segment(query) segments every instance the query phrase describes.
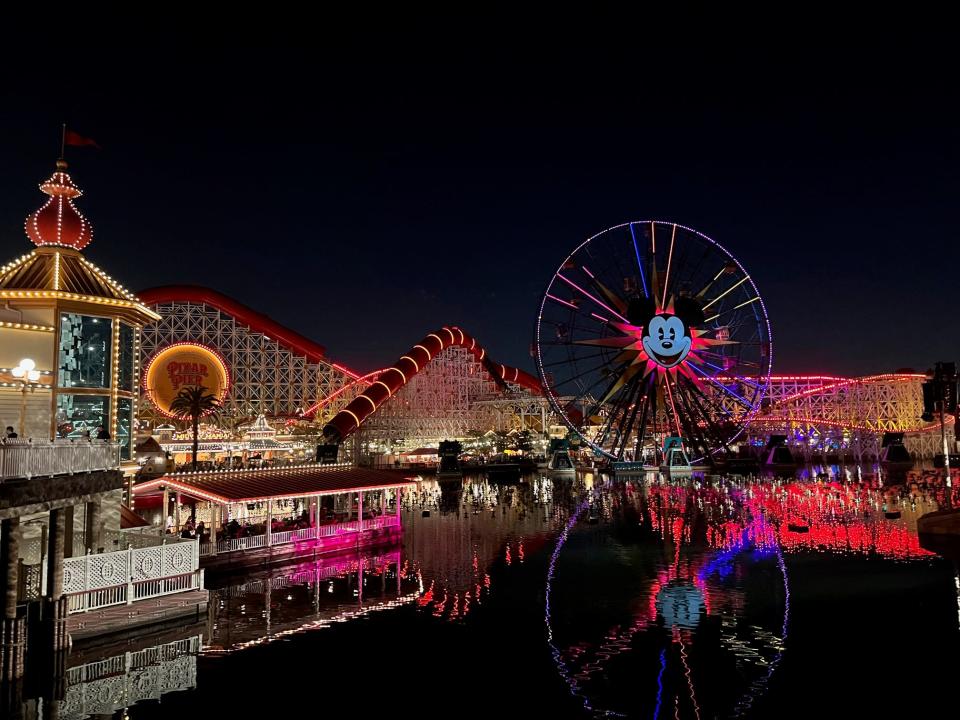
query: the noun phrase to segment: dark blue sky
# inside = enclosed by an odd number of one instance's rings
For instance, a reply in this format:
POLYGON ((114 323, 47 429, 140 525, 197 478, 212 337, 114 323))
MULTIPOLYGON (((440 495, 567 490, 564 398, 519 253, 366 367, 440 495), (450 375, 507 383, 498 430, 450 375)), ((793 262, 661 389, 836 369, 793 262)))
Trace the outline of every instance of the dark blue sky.
POLYGON ((371 44, 346 51, 211 50, 207 53, 90 51, 51 89, 51 67, 39 62, 0 89, 0 256, 10 258, 29 248, 21 223, 42 201, 36 186, 54 167, 61 119, 104 148, 68 150, 73 179, 87 192, 77 205, 94 222, 95 238, 86 255, 134 289, 179 282, 210 285, 326 345, 330 356, 362 370, 382 366, 441 324, 459 324, 479 338, 497 360, 533 370, 528 352, 540 294, 561 259, 587 236, 626 220, 667 219, 696 228, 724 244, 748 269, 765 299, 773 326, 775 372, 871 373, 955 358, 959 323, 954 302, 958 212, 958 127, 955 85, 936 49, 906 57, 890 50, 858 51, 750 49, 737 55, 683 45, 666 52, 610 43, 511 50, 508 43, 473 47, 371 44))

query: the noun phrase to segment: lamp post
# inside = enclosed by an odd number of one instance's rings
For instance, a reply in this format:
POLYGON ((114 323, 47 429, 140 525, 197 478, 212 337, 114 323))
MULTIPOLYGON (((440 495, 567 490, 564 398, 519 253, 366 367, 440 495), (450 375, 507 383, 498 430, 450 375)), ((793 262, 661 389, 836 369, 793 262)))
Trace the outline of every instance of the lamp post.
POLYGON ((21 402, 19 422, 19 437, 25 438, 25 426, 26 404, 27 391, 34 391, 34 384, 40 379, 40 372, 35 369, 36 365, 35 361, 29 358, 25 358, 20 361, 18 366, 12 369, 12 375, 20 380, 21 386, 21 402))
POLYGON ((946 414, 950 413, 956 415, 958 410, 958 378, 956 362, 938 362, 935 366, 933 377, 923 383, 923 403, 924 409, 921 419, 926 422, 932 422, 934 418, 934 412, 939 412, 941 436, 941 443, 944 461, 944 479, 945 497, 947 509, 952 508, 952 480, 950 472, 950 449, 946 435, 946 414))

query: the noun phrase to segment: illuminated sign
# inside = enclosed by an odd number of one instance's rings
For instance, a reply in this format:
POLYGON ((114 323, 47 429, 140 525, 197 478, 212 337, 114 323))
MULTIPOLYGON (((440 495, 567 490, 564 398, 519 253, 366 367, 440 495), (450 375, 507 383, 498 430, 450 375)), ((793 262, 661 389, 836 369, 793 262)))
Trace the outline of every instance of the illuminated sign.
POLYGON ((160 413, 169 417, 174 417, 169 408, 177 394, 185 388, 201 386, 222 402, 229 390, 230 384, 229 371, 223 358, 213 350, 205 346, 193 343, 177 343, 160 350, 150 360, 145 368, 143 386, 148 397, 160 413))

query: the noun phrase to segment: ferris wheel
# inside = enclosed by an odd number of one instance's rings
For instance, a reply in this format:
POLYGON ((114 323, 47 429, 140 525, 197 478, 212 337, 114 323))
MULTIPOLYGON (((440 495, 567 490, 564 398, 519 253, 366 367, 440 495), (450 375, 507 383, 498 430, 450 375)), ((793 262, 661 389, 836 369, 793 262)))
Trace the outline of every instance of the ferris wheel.
POLYGON ((535 331, 538 370, 548 398, 561 419, 599 453, 616 460, 656 459, 667 437, 681 437, 696 460, 711 462, 725 454, 759 407, 769 384, 772 355, 770 327, 764 304, 754 283, 742 265, 723 247, 700 232, 671 222, 639 221, 615 226, 586 240, 562 262, 544 291, 535 331))

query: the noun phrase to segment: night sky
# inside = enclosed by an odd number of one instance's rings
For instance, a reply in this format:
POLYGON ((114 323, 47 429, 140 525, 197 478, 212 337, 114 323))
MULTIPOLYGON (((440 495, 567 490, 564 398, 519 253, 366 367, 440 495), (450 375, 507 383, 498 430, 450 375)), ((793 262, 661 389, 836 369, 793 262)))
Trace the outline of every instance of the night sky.
POLYGON ((141 53, 87 50, 66 74, 31 58, 29 69, 10 74, 0 91, 0 256, 4 261, 30 249, 22 220, 44 200, 36 185, 53 171, 62 120, 104 148, 67 148, 71 174, 86 194, 76 204, 95 226, 87 256, 133 290, 178 283, 209 285, 325 345, 330 357, 362 371, 382 367, 440 324, 459 324, 478 338, 496 360, 534 370, 529 351, 540 294, 565 255, 589 235, 628 220, 665 219, 697 228, 727 247, 749 271, 765 299, 774 333, 774 372, 875 373, 956 358, 960 316, 956 311, 958 128, 955 78, 934 51, 906 56, 893 52, 743 50, 735 57, 687 42, 669 51, 643 51, 637 43, 570 44, 559 39, 546 50, 508 42, 475 47, 380 44, 294 52, 277 50, 141 53))

